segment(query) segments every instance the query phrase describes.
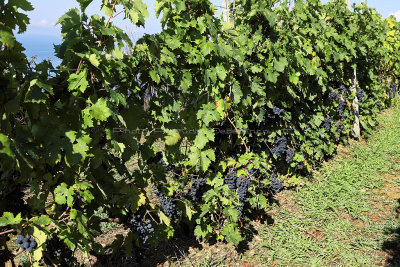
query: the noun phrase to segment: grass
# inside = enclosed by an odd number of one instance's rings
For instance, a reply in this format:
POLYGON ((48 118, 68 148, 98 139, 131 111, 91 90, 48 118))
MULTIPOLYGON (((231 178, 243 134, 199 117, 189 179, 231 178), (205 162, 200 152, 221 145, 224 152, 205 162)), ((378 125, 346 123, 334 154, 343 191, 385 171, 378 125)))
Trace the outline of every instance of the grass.
POLYGON ((379 115, 378 119, 380 125, 367 140, 353 141, 346 147, 341 147, 337 156, 328 162, 299 188, 277 194, 277 203, 273 204, 269 214, 274 224, 254 223, 255 236, 247 245, 247 249, 242 253, 234 253, 228 257, 226 253, 232 253, 225 244, 216 244, 197 251, 168 265, 185 266, 326 266, 400 266, 400 221, 398 217, 400 198, 400 107, 397 106, 379 115))

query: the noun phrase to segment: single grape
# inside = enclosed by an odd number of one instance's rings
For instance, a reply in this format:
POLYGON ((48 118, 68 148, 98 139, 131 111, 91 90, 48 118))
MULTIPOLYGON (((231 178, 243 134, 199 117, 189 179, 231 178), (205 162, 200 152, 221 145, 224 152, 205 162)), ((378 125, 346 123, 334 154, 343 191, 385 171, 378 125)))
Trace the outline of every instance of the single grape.
POLYGON ((17 244, 21 245, 23 242, 24 237, 22 235, 18 235, 16 241, 17 244))
POLYGON ((30 243, 28 242, 23 242, 23 244, 21 246, 22 249, 25 250, 30 247, 30 243))

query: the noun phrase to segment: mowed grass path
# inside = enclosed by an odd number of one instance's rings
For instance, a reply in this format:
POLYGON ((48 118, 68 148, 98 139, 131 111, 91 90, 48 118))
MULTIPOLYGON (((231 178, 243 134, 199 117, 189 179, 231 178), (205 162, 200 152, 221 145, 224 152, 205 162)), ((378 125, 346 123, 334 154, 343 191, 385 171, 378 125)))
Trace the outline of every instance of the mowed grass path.
POLYGON ((400 221, 399 217, 400 185, 400 107, 396 106, 380 114, 378 119, 379 125, 367 139, 360 141, 352 141, 348 146, 340 147, 337 156, 327 162, 320 170, 304 181, 303 185, 293 190, 287 190, 277 195, 276 202, 268 213, 269 223, 253 222, 254 234, 246 248, 239 253, 226 244, 204 245, 202 250, 194 249, 179 258, 172 259, 161 265, 186 266, 400 266, 400 221))

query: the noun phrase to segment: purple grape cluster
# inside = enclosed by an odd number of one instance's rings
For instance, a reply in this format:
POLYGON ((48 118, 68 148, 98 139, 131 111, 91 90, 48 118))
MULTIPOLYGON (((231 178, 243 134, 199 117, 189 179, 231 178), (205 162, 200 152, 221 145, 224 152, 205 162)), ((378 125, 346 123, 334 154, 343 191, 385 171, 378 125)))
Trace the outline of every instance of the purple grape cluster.
POLYGON ((337 111, 341 116, 343 118, 345 117, 344 112, 344 108, 345 110, 346 105, 345 101, 341 100, 339 100, 338 105, 336 109, 337 111))
POLYGON ((344 100, 346 100, 348 95, 347 90, 347 88, 343 85, 341 85, 339 89, 340 92, 344 100))
MULTIPOLYGON (((234 170, 229 170, 227 174, 224 177, 224 181, 228 186, 231 191, 235 192, 238 196, 240 204, 236 207, 239 212, 239 217, 241 217, 243 212, 244 205, 248 202, 248 198, 247 196, 248 190, 251 186, 251 181, 249 177, 238 177, 236 172, 232 171, 234 170)), ((255 170, 250 168, 249 173, 254 174, 255 174, 255 170)))
POLYGON ((237 192, 239 199, 240 204, 237 208, 239 212, 239 217, 241 217, 243 212, 244 205, 248 202, 248 198, 247 196, 248 190, 251 186, 251 182, 249 178, 239 177, 238 177, 236 181, 237 192))
POLYGON ((173 171, 175 170, 175 166, 173 165, 169 165, 164 161, 163 157, 163 153, 161 152, 157 152, 155 156, 147 160, 147 164, 149 165, 154 164, 159 164, 163 165, 166 169, 168 171, 173 171))
POLYGON ((329 94, 329 98, 332 102, 333 101, 338 99, 338 94, 335 92, 330 92, 329 94))
POLYGON ((288 150, 287 148, 286 155, 286 161, 288 164, 292 163, 294 155, 295 155, 295 150, 293 148, 289 148, 288 150))
POLYGON ((329 132, 331 128, 332 122, 330 117, 328 115, 324 120, 324 124, 325 132, 329 132))
POLYGON ((287 140, 286 136, 282 136, 278 138, 277 138, 274 143, 275 145, 271 150, 272 153, 276 155, 278 160, 280 160, 285 153, 287 148, 287 140))
POLYGON ((362 100, 364 96, 364 92, 361 88, 360 90, 357 90, 356 95, 358 101, 361 102, 362 102, 362 100))
MULTIPOLYGON (((265 107, 265 109, 264 109, 266 113, 262 121, 264 124, 266 119, 266 118, 273 119, 277 118, 276 117, 276 116, 280 116, 284 113, 284 109, 280 108, 279 106, 273 105, 273 108, 265 107)), ((276 124, 278 124, 278 121, 275 121, 276 124)))
POLYGON ((282 136, 278 138, 277 138, 274 143, 275 146, 271 149, 271 151, 277 158, 277 160, 282 160, 284 155, 286 155, 285 162, 289 164, 293 161, 293 157, 295 153, 295 150, 292 148, 287 148, 287 145, 288 141, 286 137, 287 136, 282 136))
POLYGON ((390 99, 394 98, 396 95, 396 84, 391 84, 390 87, 390 91, 387 93, 389 98, 390 99))
POLYGON ((207 180, 203 178, 194 179, 196 178, 194 178, 190 181, 192 181, 192 185, 189 190, 188 194, 188 198, 195 202, 200 201, 204 193, 204 189, 207 182, 207 180))
POLYGON ((139 214, 135 215, 133 214, 130 222, 132 230, 136 232, 138 235, 139 240, 141 244, 146 244, 149 238, 149 235, 154 232, 154 229, 151 223, 151 220, 149 219, 144 220, 143 216, 139 214))
POLYGON ((37 244, 34 238, 35 237, 33 237, 29 235, 25 237, 21 235, 18 235, 16 241, 17 244, 20 245, 20 248, 28 252, 32 252, 37 246, 37 244))
POLYGON ((274 105, 272 109, 273 114, 276 115, 280 116, 283 112, 284 114, 284 109, 279 108, 279 107, 274 105))
POLYGON ((283 181, 279 181, 278 176, 276 173, 272 173, 272 174, 268 179, 270 182, 269 188, 271 192, 275 194, 280 192, 282 191, 284 187, 283 185, 283 181))
POLYGON ((227 174, 223 177, 225 184, 227 184, 230 190, 234 191, 235 190, 237 177, 236 172, 232 171, 234 170, 229 170, 227 174))
POLYGON ((154 188, 154 191, 157 197, 161 204, 161 208, 164 214, 169 218, 173 220, 179 218, 182 214, 182 212, 178 210, 177 209, 175 202, 173 198, 164 196, 161 192, 161 191, 154 188))

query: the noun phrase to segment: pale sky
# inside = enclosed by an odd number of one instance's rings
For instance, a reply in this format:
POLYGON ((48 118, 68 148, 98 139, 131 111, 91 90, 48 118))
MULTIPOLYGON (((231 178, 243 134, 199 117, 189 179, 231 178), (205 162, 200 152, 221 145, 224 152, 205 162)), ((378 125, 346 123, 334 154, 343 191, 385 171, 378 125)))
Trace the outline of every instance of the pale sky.
MULTIPOLYGON (((78 6, 77 2, 72 0, 30 0, 35 9, 34 11, 28 13, 31 19, 31 24, 28 28, 27 34, 59 35, 59 28, 54 27, 55 24, 59 17, 69 9, 78 6)), ((148 5, 148 9, 150 14, 150 18, 146 20, 146 28, 135 29, 130 23, 121 21, 123 16, 121 13, 121 19, 118 18, 114 19, 122 29, 127 30, 132 34, 132 30, 137 38, 144 33, 142 32, 151 33, 159 32, 161 29, 160 23, 156 18, 154 10, 154 6, 155 0, 142 0, 148 5)), ((400 20, 400 0, 367 0, 368 5, 377 9, 377 10, 383 17, 387 17, 391 14, 397 14, 397 16, 400 20)), ((92 14, 101 12, 99 11, 101 0, 95 0, 88 8, 87 13, 92 14)), ((213 4, 218 6, 222 5, 222 0, 212 0, 213 4)), ((363 0, 352 0, 351 3, 359 3, 363 0)), ((327 2, 329 0, 322 0, 323 2, 327 2)), ((219 14, 221 10, 219 9, 219 14)))

